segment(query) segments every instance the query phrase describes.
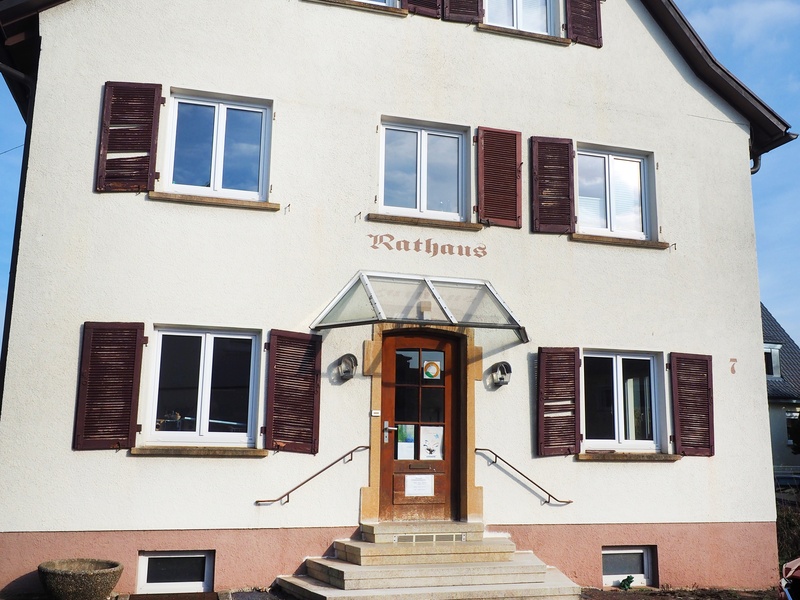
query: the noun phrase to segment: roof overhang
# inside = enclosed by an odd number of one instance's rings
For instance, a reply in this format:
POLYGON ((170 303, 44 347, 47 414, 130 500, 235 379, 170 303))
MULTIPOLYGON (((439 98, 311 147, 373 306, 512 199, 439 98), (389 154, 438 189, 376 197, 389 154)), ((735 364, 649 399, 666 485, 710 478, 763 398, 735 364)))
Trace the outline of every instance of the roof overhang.
POLYGON ((523 344, 529 341, 525 328, 519 322, 488 281, 480 280, 370 272, 361 271, 344 287, 310 326, 311 330, 316 330, 379 323, 399 323, 426 326, 434 325, 513 330, 523 344))

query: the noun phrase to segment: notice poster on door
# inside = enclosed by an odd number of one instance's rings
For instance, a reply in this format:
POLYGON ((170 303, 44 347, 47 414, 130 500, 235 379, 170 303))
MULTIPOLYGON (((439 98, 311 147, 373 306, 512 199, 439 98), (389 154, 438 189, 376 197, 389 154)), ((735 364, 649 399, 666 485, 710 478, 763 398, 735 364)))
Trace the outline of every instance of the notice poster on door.
POLYGON ((443 460, 442 454, 443 436, 443 426, 420 426, 420 438, 421 442, 420 449, 420 460, 443 460))
POLYGON ((415 460, 415 425, 408 425, 398 424, 397 439, 397 460, 415 460))
POLYGON ((429 360, 424 362, 423 369, 424 379, 429 380, 436 380, 441 379, 441 363, 438 361, 429 360))
POLYGON ((434 475, 405 475, 405 497, 429 497, 434 495, 434 475))

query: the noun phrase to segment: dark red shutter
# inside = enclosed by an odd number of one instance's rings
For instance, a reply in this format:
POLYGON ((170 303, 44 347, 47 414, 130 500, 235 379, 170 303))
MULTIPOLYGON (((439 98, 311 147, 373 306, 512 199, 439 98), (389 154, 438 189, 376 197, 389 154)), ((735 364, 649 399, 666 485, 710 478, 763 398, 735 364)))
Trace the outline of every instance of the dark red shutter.
POLYGON ((521 228, 521 199, 522 195, 521 178, 521 133, 517 132, 478 127, 478 180, 479 184, 478 197, 479 217, 481 221, 490 224, 517 228, 521 228))
POLYGON ((555 233, 573 233, 575 229, 575 212, 573 170, 573 149, 572 140, 556 138, 531 137, 531 184, 533 231, 555 233))
POLYGON ((84 326, 75 432, 73 446, 75 450, 131 448, 135 445, 142 353, 144 341, 144 323, 106 323, 86 322, 84 326))
POLYGON ((441 18, 442 14, 442 0, 402 0, 401 7, 416 15, 425 16, 436 18, 441 18))
POLYGON ((713 388, 712 373, 712 356, 670 353, 670 363, 676 450, 677 454, 692 456, 714 456, 713 388))
POLYGON ((538 348, 538 456, 578 454, 580 444, 580 357, 578 348, 538 348))
POLYGON ((153 191, 157 176, 155 169, 159 114, 162 101, 160 84, 147 84, 107 82, 105 86, 100 144, 97 167, 96 190, 102 192, 135 191, 153 191), (110 155, 121 153, 140 155, 114 158, 110 155))
POLYGON ((474 23, 478 23, 482 22, 483 12, 483 4, 482 0, 444 0, 444 12, 443 16, 444 20, 460 22, 474 23))
POLYGON ((267 413, 266 449, 271 449, 316 454, 318 450, 320 403, 321 336, 276 330, 270 332, 267 413))
POLYGON ((567 22, 567 36, 577 43, 598 47, 602 47, 602 37, 600 11, 600 0, 566 0, 567 22))

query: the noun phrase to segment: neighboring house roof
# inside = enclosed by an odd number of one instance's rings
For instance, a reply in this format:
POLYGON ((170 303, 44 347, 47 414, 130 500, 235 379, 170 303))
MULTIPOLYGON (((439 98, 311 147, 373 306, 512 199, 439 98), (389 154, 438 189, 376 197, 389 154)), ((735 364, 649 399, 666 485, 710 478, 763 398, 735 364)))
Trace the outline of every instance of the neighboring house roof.
MULTIPOLYGON (((755 158, 796 138, 797 134, 788 132, 790 125, 716 60, 684 16, 672 0, 641 0, 645 6, 695 73, 725 100, 751 122, 751 157, 755 158)), ((0 30, 9 25, 69 0, 0 0, 0 30)))
POLYGON ((764 343, 778 344, 782 345, 779 352, 780 362, 780 379, 767 379, 768 396, 770 400, 787 399, 800 401, 800 348, 762 303, 761 307, 762 315, 763 339, 764 343))

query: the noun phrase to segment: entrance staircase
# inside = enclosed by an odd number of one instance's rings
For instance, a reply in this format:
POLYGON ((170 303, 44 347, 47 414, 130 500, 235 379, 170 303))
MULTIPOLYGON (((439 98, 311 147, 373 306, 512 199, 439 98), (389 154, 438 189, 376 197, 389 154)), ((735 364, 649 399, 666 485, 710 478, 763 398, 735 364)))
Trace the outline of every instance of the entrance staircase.
POLYGON ((389 522, 361 525, 362 540, 335 540, 335 558, 310 558, 305 561, 306 575, 278 577, 277 584, 284 592, 302 600, 457 600, 461 599, 478 600, 502 599, 579 600, 581 588, 556 569, 546 565, 531 552, 518 552, 509 537, 496 534, 484 535, 483 523, 449 522, 389 522))

